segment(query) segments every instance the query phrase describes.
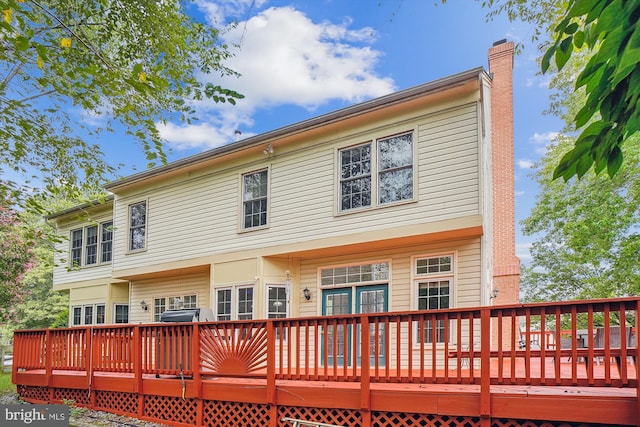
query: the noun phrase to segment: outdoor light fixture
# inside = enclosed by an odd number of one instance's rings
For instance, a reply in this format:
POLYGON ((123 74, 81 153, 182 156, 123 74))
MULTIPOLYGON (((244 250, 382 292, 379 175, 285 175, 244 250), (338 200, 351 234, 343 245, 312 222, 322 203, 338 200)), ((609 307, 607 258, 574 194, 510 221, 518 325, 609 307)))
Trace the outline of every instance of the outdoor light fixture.
POLYGON ((490 299, 496 299, 499 293, 499 289, 498 289, 495 288, 490 291, 490 299))
POLYGON ((311 293, 310 291, 306 286, 303 291, 304 296, 307 301, 309 301, 311 298, 311 293))
POLYGON ((265 148, 263 151, 263 154, 268 155, 274 154, 275 150, 271 143, 269 143, 265 148))
POLYGON ((144 300, 140 302, 140 303, 142 310, 146 311, 148 310, 148 306, 146 302, 144 300))

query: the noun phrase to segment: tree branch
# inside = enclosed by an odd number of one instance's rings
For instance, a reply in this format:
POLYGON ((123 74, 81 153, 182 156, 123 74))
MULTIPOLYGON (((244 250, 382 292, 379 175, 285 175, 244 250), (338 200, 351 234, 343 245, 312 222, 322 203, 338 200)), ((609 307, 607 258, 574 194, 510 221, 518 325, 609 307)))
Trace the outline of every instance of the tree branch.
POLYGON ((51 90, 43 92, 39 94, 31 96, 24 98, 22 100, 16 101, 22 104, 37 98, 49 95, 56 92, 56 89, 51 89, 51 90))
POLYGON ((5 78, 0 85, 0 91, 4 91, 4 89, 8 84, 18 73, 24 64, 24 63, 20 62, 15 66, 5 78))
POLYGON ((84 46, 91 52, 111 71, 113 70, 109 63, 102 57, 98 51, 75 32, 71 27, 65 23, 54 14, 48 10, 38 2, 34 0, 32 0, 33 4, 40 8, 44 13, 48 15, 56 21, 65 29, 84 46))

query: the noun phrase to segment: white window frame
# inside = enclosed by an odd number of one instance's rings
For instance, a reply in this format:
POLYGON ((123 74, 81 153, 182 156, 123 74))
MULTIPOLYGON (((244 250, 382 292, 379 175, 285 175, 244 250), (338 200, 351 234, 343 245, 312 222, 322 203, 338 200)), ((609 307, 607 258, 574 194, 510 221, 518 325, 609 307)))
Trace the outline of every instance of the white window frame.
POLYGON ((80 305, 73 305, 71 309, 71 326, 80 326, 82 325, 83 317, 83 307, 80 305), (76 322, 76 311, 78 311, 78 322, 76 322))
POLYGON ((197 292, 184 295, 157 296, 152 298, 153 308, 153 317, 155 322, 160 322, 161 314, 164 312, 169 310, 197 308, 199 298, 197 292), (164 308, 162 311, 157 311, 160 306, 164 308), (155 302, 163 302, 159 305, 155 302), (186 302, 188 298, 189 302, 186 302))
MULTIPOLYGON (((239 285, 219 287, 214 288, 215 295, 214 314, 216 320, 219 320, 220 314, 218 311, 218 305, 219 303, 218 292, 230 290, 231 298, 231 311, 229 320, 233 321, 242 320, 251 320, 256 318, 256 312, 255 314, 257 300, 256 299, 256 289, 254 284, 240 284, 239 285), (252 304, 251 319, 239 319, 240 314, 238 309, 239 299, 239 290, 252 289, 252 304)), ((223 314, 227 316, 228 312, 223 314)), ((220 321, 227 321, 226 319, 220 321)))
POLYGON ((71 306, 71 318, 70 320, 71 326, 96 325, 97 324, 106 324, 106 305, 103 303, 93 303, 91 304, 79 304, 71 306), (104 318, 102 323, 97 323, 98 307, 102 307, 104 311, 104 318), (91 310, 91 322, 86 322, 86 312, 89 307, 91 310), (75 314, 79 309, 79 323, 74 322, 76 321, 75 314))
MULTIPOLYGON (((111 263, 112 257, 107 261, 102 261, 103 257, 104 242, 102 229, 109 224, 113 225, 113 220, 108 220, 102 222, 70 230, 69 253, 69 263, 71 268, 81 268, 92 267, 111 263), (91 263, 87 263, 88 251, 88 230, 92 228, 96 228, 96 243, 91 245, 91 246, 95 247, 95 262, 91 263), (74 233, 81 233, 80 246, 74 247, 74 233), (74 250, 79 252, 78 258, 81 263, 75 263, 73 254, 74 250)), ((113 246, 113 236, 110 242, 113 246)), ((114 234, 111 231, 111 237, 114 234)), ((111 254, 114 252, 111 248, 111 254)))
POLYGON ((129 323, 129 304, 123 303, 114 303, 113 308, 113 323, 116 324, 125 324, 129 323), (127 316, 126 322, 118 322, 118 308, 120 307, 125 307, 126 309, 126 318, 127 316))
POLYGON ((336 174, 337 179, 336 192, 337 196, 336 209, 337 214, 343 214, 413 202, 417 199, 418 190, 417 185, 417 161, 416 134, 414 129, 389 134, 385 136, 372 138, 373 139, 349 146, 341 147, 337 149, 336 174), (371 162, 369 174, 363 174, 362 177, 369 176, 371 191, 369 205, 343 209, 342 202, 342 182, 350 180, 342 177, 342 153, 347 150, 350 150, 367 145, 370 145, 371 157, 370 162, 371 162), (403 165, 390 169, 381 169, 380 162, 381 158, 380 153, 380 148, 381 142, 396 137, 401 137, 405 135, 411 135, 411 165, 403 165), (381 186, 380 184, 381 176, 394 169, 396 170, 407 169, 411 169, 411 197, 387 202, 380 201, 381 193, 381 186))
MULTIPOLYGON (((455 308, 456 263, 456 252, 441 253, 415 256, 411 260, 411 264, 413 280, 413 304, 415 310, 420 310, 420 285, 430 282, 436 282, 449 281, 449 292, 448 297, 449 303, 447 308, 455 308), (426 266, 417 267, 421 261, 426 261, 426 266), (448 270, 444 270, 438 267, 444 265, 449 265, 448 270), (449 263, 441 263, 442 259, 449 257, 449 263)), ((443 345, 446 340, 450 343, 454 341, 455 331, 449 327, 449 335, 448 339, 442 340, 437 340, 436 345, 443 345)), ((419 344, 422 334, 416 327, 415 335, 416 339, 415 344, 419 344)), ((425 340, 425 344, 432 345, 431 341, 425 340)), ((425 311, 430 311, 426 307, 425 311)))
POLYGON ((284 314, 284 318, 288 318, 290 315, 290 302, 289 287, 285 284, 281 284, 268 283, 266 286, 265 311, 267 319, 279 319, 283 317, 271 317, 271 315, 277 315, 284 314), (284 313, 280 312, 275 312, 270 310, 270 293, 271 289, 277 289, 284 290, 285 296, 284 300, 285 308, 284 313))
POLYGON ((127 210, 127 243, 128 253, 134 253, 146 251, 147 247, 148 235, 149 211, 148 200, 145 199, 128 205, 127 210), (132 211, 133 207, 140 205, 144 205, 145 209, 144 217, 144 221, 143 225, 132 225, 132 211), (142 243, 142 247, 138 248, 133 248, 133 234, 134 229, 142 229, 144 234, 143 242, 142 243))
POLYGON ((113 259, 113 221, 111 220, 100 223, 99 228, 100 237, 99 238, 99 258, 101 263, 110 263, 113 259), (109 259, 105 261, 105 254, 109 253, 109 259), (109 240, 105 240, 105 233, 111 238, 109 240), (109 244, 109 249, 110 250, 106 251, 105 244, 109 244))
POLYGON ((270 187, 271 172, 269 167, 263 168, 241 174, 240 179, 240 230, 244 232, 268 228, 270 219, 270 187), (245 177, 266 172, 266 195, 257 198, 245 199, 245 177), (262 199, 266 199, 266 207, 265 212, 266 218, 264 224, 252 225, 247 226, 245 222, 246 215, 245 204, 249 202, 254 202, 262 199))

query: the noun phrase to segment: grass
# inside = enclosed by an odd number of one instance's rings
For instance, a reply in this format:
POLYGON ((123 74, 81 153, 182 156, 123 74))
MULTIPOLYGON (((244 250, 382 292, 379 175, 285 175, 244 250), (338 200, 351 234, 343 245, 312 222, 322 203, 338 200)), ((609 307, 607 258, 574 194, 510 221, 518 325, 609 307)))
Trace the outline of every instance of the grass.
POLYGON ((14 393, 15 391, 15 387, 12 383, 11 373, 6 373, 0 372, 0 395, 6 394, 9 393, 14 393))

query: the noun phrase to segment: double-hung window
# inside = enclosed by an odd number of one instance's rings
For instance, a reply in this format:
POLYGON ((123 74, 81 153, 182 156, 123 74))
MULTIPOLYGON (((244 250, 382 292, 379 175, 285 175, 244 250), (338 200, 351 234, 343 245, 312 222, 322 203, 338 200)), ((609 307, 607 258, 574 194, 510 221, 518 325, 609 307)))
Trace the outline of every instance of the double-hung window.
POLYGON ((146 245, 147 208, 147 203, 144 201, 133 204, 129 206, 129 250, 132 251, 144 250, 146 245))
POLYGON ((110 262, 112 259, 113 232, 113 222, 106 222, 101 225, 101 262, 110 262))
POLYGON ((339 208, 341 212, 370 207, 374 205, 380 206, 396 202, 414 199, 414 163, 413 132, 407 132, 339 150, 339 208))
POLYGON ((243 228, 244 229, 250 229, 258 227, 262 227, 267 225, 268 205, 268 169, 245 174, 242 177, 243 228))
POLYGON ((85 229, 86 238, 85 251, 85 264, 88 265, 97 264, 98 248, 98 226, 96 225, 94 226, 90 226, 85 229))
MULTIPOLYGON (((415 270, 417 293, 417 308, 420 310, 431 310, 452 308, 453 286, 453 255, 444 255, 442 256, 416 258, 414 266, 415 270)), ((424 329, 420 335, 425 343, 429 343, 433 342, 435 336, 435 342, 444 342, 449 339, 444 320, 436 320, 435 323, 431 321, 426 321, 424 329)))
POLYGON ((216 320, 222 321, 229 320, 250 320, 254 318, 254 286, 236 286, 228 288, 220 288, 216 290, 216 308, 215 312, 216 320))
POLYGON ((118 324, 127 323, 129 322, 129 308, 128 304, 115 304, 114 309, 114 323, 118 324))
POLYGON ((82 257, 83 235, 83 229, 77 229, 71 231, 71 267, 78 267, 82 265, 82 257))
POLYGON ((98 224, 89 226, 71 231, 70 254, 71 267, 79 267, 95 265, 110 262, 112 258, 112 236, 113 222, 109 221, 98 224))

